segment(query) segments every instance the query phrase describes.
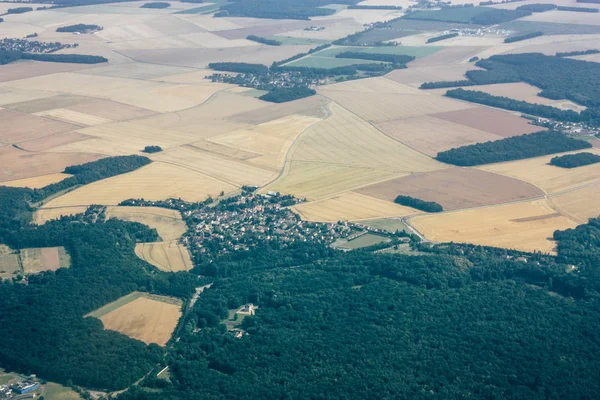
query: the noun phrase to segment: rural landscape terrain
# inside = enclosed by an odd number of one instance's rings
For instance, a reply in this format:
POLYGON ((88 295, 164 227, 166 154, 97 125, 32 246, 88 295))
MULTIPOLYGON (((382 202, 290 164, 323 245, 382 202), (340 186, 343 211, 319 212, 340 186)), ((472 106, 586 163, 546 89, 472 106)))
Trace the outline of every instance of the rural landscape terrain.
POLYGON ((0 399, 39 397, 46 399, 371 399, 600 399, 600 1, 594 0, 431 1, 427 0, 197 0, 166 1, 87 0, 13 1, 0 3, 0 399))

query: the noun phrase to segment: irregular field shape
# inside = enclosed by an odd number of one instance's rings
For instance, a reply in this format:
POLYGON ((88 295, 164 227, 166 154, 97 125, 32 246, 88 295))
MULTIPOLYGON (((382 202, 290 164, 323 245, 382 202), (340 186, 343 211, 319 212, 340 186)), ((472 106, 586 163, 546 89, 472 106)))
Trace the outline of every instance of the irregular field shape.
POLYGON ((153 343, 163 346, 168 342, 181 316, 181 305, 169 303, 154 299, 159 297, 152 296, 152 298, 142 296, 106 314, 100 318, 103 324, 105 329, 116 331, 124 334, 135 339, 140 340, 148 344, 153 343))
POLYGON ((175 240, 185 233, 187 229, 186 223, 182 220, 180 211, 157 207, 112 206, 106 208, 106 219, 117 218, 122 220, 141 223, 156 229, 162 240, 167 241, 175 240))
POLYGON ((141 259, 161 270, 167 272, 188 271, 193 268, 188 249, 183 245, 177 243, 177 241, 172 241, 168 242, 144 243, 137 244, 135 248, 135 254, 141 259))
POLYGON ((300 204, 291 208, 300 215, 302 219, 311 221, 328 222, 332 222, 348 220, 359 220, 388 217, 400 217, 412 214, 418 213, 418 211, 411 208, 398 205, 392 202, 384 201, 368 196, 354 192, 346 192, 331 198, 314 202, 300 204))
POLYGON ((45 271, 54 271, 62 267, 70 267, 70 257, 63 247, 47 247, 45 248, 34 248, 22 249, 20 252, 20 256, 23 267, 24 274, 33 274, 45 271))
POLYGON ((55 109, 39 112, 34 115, 36 115, 60 121, 78 125, 83 126, 91 126, 105 124, 112 122, 111 120, 104 118, 71 110, 62 108, 55 109))
POLYGON ((551 239, 554 231, 573 228, 578 224, 561 215, 551 208, 545 200, 497 206, 438 214, 433 214, 415 217, 410 220, 411 224, 429 239, 438 242, 456 242, 515 249, 528 252, 541 251, 547 253, 554 253, 555 242, 551 239))
POLYGON ((597 183, 589 186, 559 194, 548 199, 551 205, 562 214, 576 221, 581 224, 587 223, 588 219, 600 216, 600 187, 597 183))
POLYGON ((442 164, 388 137, 354 114, 333 102, 330 106, 331 116, 308 129, 296 142, 288 158, 294 161, 313 161, 346 165, 356 167, 379 168, 397 172, 405 172, 428 171, 443 168, 442 164))
POLYGON ((251 152, 223 145, 206 140, 203 140, 186 145, 183 147, 189 147, 193 150, 199 150, 217 155, 235 159, 243 161, 259 157, 262 155, 251 152))
POLYGON ((155 114, 155 112, 150 110, 129 105, 108 100, 100 99, 89 99, 88 101, 75 104, 65 107, 70 110, 116 121, 122 121, 147 117, 155 114))
MULTIPOLYGON (((579 153, 575 152, 557 154, 512 162, 502 163, 479 167, 480 169, 516 178, 533 184, 545 191, 547 193, 555 193, 596 182, 600 180, 600 164, 594 164, 571 169, 557 167, 549 165, 550 159, 558 155, 579 153)), ((590 152, 596 154, 600 154, 599 150, 593 148, 583 150, 583 152, 590 152)))
POLYGON ((2 130, 0 133, 0 143, 10 144, 56 133, 65 132, 79 128, 74 125, 37 116, 30 115, 8 110, 0 110, 0 123, 2 123, 2 130))
POLYGON ((3 87, 0 86, 0 106, 9 105, 9 104, 25 102, 43 98, 52 97, 57 94, 52 92, 47 91, 35 90, 30 90, 13 88, 3 87))
POLYGON ((418 68, 432 66, 438 66, 456 63, 457 64, 468 60, 484 48, 480 46, 455 46, 451 47, 447 47, 439 51, 427 56, 411 62, 409 68, 418 68))
POLYGON ((29 188, 34 189, 42 188, 48 185, 59 182, 72 175, 68 174, 59 173, 53 174, 37 176, 32 178, 28 178, 9 181, 2 182, 2 186, 15 187, 25 187, 29 188))
POLYGON ((39 225, 43 224, 48 221, 52 220, 59 219, 63 216, 67 216, 84 213, 88 207, 86 206, 77 206, 73 207, 44 208, 37 209, 34 213, 32 219, 32 223, 39 225))
POLYGON ((347 92, 370 93, 410 94, 424 94, 422 91, 390 79, 387 77, 378 77, 353 80, 328 85, 320 87, 320 89, 326 92, 334 91, 347 92))
POLYGON ((2 107, 15 111, 32 114, 57 108, 67 108, 74 105, 84 103, 93 99, 89 97, 66 94, 61 94, 48 97, 44 97, 27 101, 10 104, 6 104, 2 107))
MULTIPOLYGON (((555 10, 541 13, 535 13, 530 16, 523 18, 523 21, 544 22, 589 25, 600 25, 600 17, 598 13, 571 12, 565 11, 555 10)), ((598 8, 597 4, 577 3, 577 7, 594 8, 598 8)))
POLYGON ((262 185, 266 183, 275 176, 274 172, 238 162, 186 146, 168 151, 157 153, 151 157, 158 161, 182 167, 191 171, 196 171, 219 180, 229 187, 227 191, 231 190, 232 185, 238 186, 247 185, 262 185))
POLYGON ((525 119, 510 113, 489 108, 478 106, 470 109, 433 114, 430 116, 447 121, 466 126, 500 136, 504 138, 517 135, 532 133, 544 130, 542 127, 532 125, 525 119))
POLYGON ((89 67, 82 64, 60 63, 50 63, 25 60, 22 60, 2 66, 2 74, 0 74, 0 82, 4 82, 28 78, 42 75, 46 75, 61 72, 72 71, 89 67))
POLYGON ((416 68, 399 69, 391 72, 386 75, 387 79, 396 81, 402 84, 419 87, 423 82, 453 81, 466 79, 465 74, 467 71, 480 69, 471 64, 456 64, 454 65, 435 66, 416 68))
POLYGON ((445 210, 452 210, 470 208, 519 201, 541 197, 545 194, 533 185, 508 177, 470 168, 451 168, 447 169, 407 176, 365 187, 356 190, 360 193, 392 202, 399 195, 405 195, 428 201, 433 201, 442 205, 445 210))
POLYGON ((17 180, 51 174, 60 173, 68 166, 84 163, 97 160, 103 156, 90 153, 78 153, 64 154, 47 152, 39 153, 34 153, 22 151, 10 146, 0 147, 0 182, 17 180))
POLYGON ((298 114, 323 119, 328 116, 327 106, 331 100, 319 95, 316 95, 290 102, 265 105, 263 104, 260 108, 238 113, 227 118, 228 120, 248 124, 260 124, 285 117, 291 114, 298 114))
POLYGON ((387 121, 375 124, 377 128, 390 137, 416 150, 433 157, 439 152, 450 149, 480 142, 492 141, 502 139, 500 136, 429 116, 420 117, 387 121))
POLYGON ((78 206, 95 204, 110 205, 117 205, 124 200, 142 198, 149 200, 163 200, 169 198, 181 198, 187 201, 201 201, 210 196, 216 197, 222 191, 228 192, 234 190, 234 186, 199 173, 183 168, 159 162, 155 162, 130 173, 117 176, 95 182, 72 191, 48 202, 43 208, 78 206))
POLYGON ((322 57, 315 55, 310 55, 294 61, 285 64, 285 66, 294 67, 322 68, 328 69, 347 66, 351 65, 362 64, 370 64, 374 62, 369 60, 355 59, 342 58, 326 57, 322 57))
POLYGON ((370 93, 339 91, 330 91, 324 86, 323 88, 319 88, 318 92, 334 101, 351 112, 368 121, 374 121, 378 122, 396 119, 414 117, 443 112, 462 110, 475 107, 471 104, 423 92, 422 94, 370 93))

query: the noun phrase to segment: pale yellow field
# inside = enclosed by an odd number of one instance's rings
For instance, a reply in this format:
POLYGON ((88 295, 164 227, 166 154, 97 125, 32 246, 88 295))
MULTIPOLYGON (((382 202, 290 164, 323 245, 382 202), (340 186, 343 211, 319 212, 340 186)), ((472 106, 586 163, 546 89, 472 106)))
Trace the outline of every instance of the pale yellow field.
POLYGON ((330 106, 331 116, 325 120, 314 125, 301 136, 290 151, 288 158, 294 161, 309 161, 357 167, 384 169, 398 173, 415 172, 424 172, 444 168, 444 165, 390 138, 354 114, 337 104, 333 103, 330 106))
POLYGON ((419 213, 419 211, 390 202, 353 192, 347 192, 331 198, 314 202, 307 203, 303 203, 293 207, 293 210, 299 214, 303 220, 325 222, 333 222, 347 220, 359 220, 390 217, 399 217, 419 213))
POLYGON ((106 208, 106 219, 117 218, 122 220, 142 223, 156 229, 162 240, 167 241, 177 240, 185 232, 187 228, 185 223, 182 219, 179 211, 156 207, 143 207, 121 206, 111 206, 106 208))
MULTIPOLYGON (((376 78, 371 78, 347 81, 328 85, 319 89, 326 93, 334 91, 339 92, 377 93, 402 94, 422 94, 425 93, 413 87, 400 82, 396 80, 389 79, 386 77, 374 77, 376 78)), ((351 47, 348 47, 349 51, 353 51, 351 47)), ((401 72, 406 70, 397 70, 401 72)))
POLYGON ((250 129, 235 131, 214 137, 209 139, 209 141, 226 146, 254 153, 260 154, 260 156, 252 159, 252 163, 262 166, 278 170, 282 167, 285 154, 297 136, 307 128, 321 119, 299 115, 290 115, 290 116, 282 118, 262 124, 250 129))
POLYGON ((548 201, 552 204, 554 208, 562 214, 582 224, 587 223, 589 218, 595 218, 600 216, 600 186, 595 184, 575 190, 563 193, 550 197, 548 201))
POLYGON ((235 161, 199 150, 189 146, 179 148, 154 154, 151 158, 161 162, 183 167, 191 171, 196 171, 219 180, 227 183, 228 187, 225 191, 229 191, 232 185, 238 186, 245 185, 262 185, 274 178, 276 174, 275 172, 235 161))
POLYGON ((49 201, 43 208, 79 206, 95 204, 110 205, 118 205, 121 201, 132 198, 143 198, 147 200, 160 200, 168 198, 181 198, 187 201, 201 201, 210 196, 216 197, 222 191, 228 192, 236 189, 235 187, 202 174, 183 168, 159 162, 155 162, 136 171, 95 182, 77 189, 64 195, 49 201))
MULTIPOLYGON (((594 164, 571 169, 557 167, 548 165, 550 159, 558 155, 553 155, 511 162, 502 163, 479 167, 481 169, 513 177, 534 184, 549 194, 578 187, 584 185, 600 181, 600 164, 594 164)), ((588 152, 600 154, 600 149, 586 149, 581 151, 561 154, 572 154, 580 152, 588 152)))
POLYGON ((471 104, 429 93, 423 91, 419 94, 375 93, 352 92, 348 91, 329 90, 325 87, 318 90, 319 94, 323 95, 331 99, 351 112, 368 121, 374 121, 379 122, 396 119, 415 117, 437 113, 460 110, 475 107, 471 104))
POLYGON ((33 215, 32 222, 37 225, 41 225, 50 220, 58 219, 63 216, 68 216, 83 213, 87 210, 87 206, 76 206, 72 207, 46 208, 37 209, 33 215))
POLYGON ((62 108, 56 108, 58 109, 53 109, 36 113, 35 115, 41 116, 65 122, 76 124, 76 125, 89 126, 105 124, 112 122, 111 120, 104 118, 71 110, 62 108))
POLYGON ((51 184, 59 182, 71 176, 68 174, 58 173, 56 174, 43 175, 31 178, 28 178, 11 181, 2 182, 1 185, 11 187, 26 187, 34 189, 41 188, 51 184))
POLYGON ((439 242, 456 242, 515 249, 525 251, 540 251, 548 253, 554 253, 555 242, 551 239, 554 231, 577 227, 576 222, 558 213, 544 200, 539 201, 519 203, 452 212, 424 215, 415 217, 410 220, 410 224, 431 240, 439 242))
POLYGON ((181 316, 181 303, 173 301, 171 298, 169 302, 157 300, 158 296, 142 296, 100 317, 105 329, 117 331, 135 339, 140 340, 148 344, 153 343, 163 346, 168 342, 181 316))
POLYGON ((293 161, 287 163, 282 176, 262 190, 262 192, 275 191, 313 200, 320 199, 360 187, 406 175, 381 169, 339 165, 323 162, 313 162, 293 161))
POLYGON ((135 252, 138 257, 163 271, 169 272, 188 271, 193 268, 189 252, 186 247, 178 243, 174 240, 169 242, 141 243, 136 245, 135 252))
MULTIPOLYGON (((528 21, 560 23, 572 24, 595 25, 600 25, 600 18, 598 13, 568 12, 555 10, 541 13, 535 13, 532 15, 524 18, 521 20, 528 21)), ((577 7, 584 7, 588 8, 596 6, 595 4, 582 4, 578 3, 577 7)))

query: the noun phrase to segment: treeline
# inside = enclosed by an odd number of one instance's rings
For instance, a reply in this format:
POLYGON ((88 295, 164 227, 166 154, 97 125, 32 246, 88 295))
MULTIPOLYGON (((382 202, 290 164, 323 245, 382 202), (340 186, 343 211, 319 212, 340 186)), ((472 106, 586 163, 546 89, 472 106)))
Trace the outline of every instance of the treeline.
POLYGON ((331 47, 331 44, 325 44, 316 47, 312 49, 305 53, 299 53, 286 59, 280 61, 276 61, 272 63, 272 67, 277 67, 282 65, 296 60, 306 56, 328 48, 331 47))
POLYGON ((600 0, 578 0, 575 2, 580 3, 596 4, 600 4, 600 0))
POLYGON ((402 6, 382 5, 350 5, 346 8, 348 9, 367 10, 402 10, 402 6))
POLYGON ((556 166, 564 168, 574 168, 594 164, 600 162, 600 156, 596 154, 587 152, 581 152, 581 153, 559 156, 555 157, 550 160, 550 164, 556 166))
POLYGON ((164 2, 150 2, 152 3, 147 3, 143 4, 140 8, 157 9, 163 9, 168 8, 171 6, 170 3, 164 2))
POLYGON ((443 207, 439 203, 432 201, 427 201, 409 196, 399 195, 395 198, 394 202, 401 205, 417 209, 423 211, 432 213, 443 212, 443 207))
POLYGON ((106 58, 99 56, 72 54, 59 54, 37 53, 29 53, 14 51, 0 50, 0 65, 11 63, 20 59, 24 59, 47 62, 77 63, 86 64, 93 64, 107 62, 106 58))
POLYGON ((524 5, 517 7, 517 10, 522 10, 529 11, 534 13, 538 13, 545 12, 556 9, 558 7, 554 4, 538 3, 534 4, 530 4, 524 5))
MULTIPOLYGON (((322 0, 245 0, 243 1, 238 1, 223 5, 215 15, 215 17, 246 17, 276 19, 291 19, 308 20, 312 17, 325 16, 334 14, 336 10, 329 8, 322 7, 332 3, 322 0)), ((358 1, 349 1, 344 4, 354 4, 358 1)))
POLYGON ((262 100, 271 102, 278 103, 286 102, 302 98, 311 96, 316 94, 315 90, 307 87, 299 86, 298 87, 288 88, 281 88, 272 90, 265 94, 259 97, 262 100))
POLYGON ((449 88, 469 86, 478 85, 474 82, 469 80, 462 80, 458 81, 449 81, 429 82, 425 82, 419 87, 422 89, 430 89, 449 88))
POLYGON ((33 8, 31 7, 18 7, 16 8, 11 8, 7 10, 6 14, 20 14, 28 12, 33 11, 33 8))
POLYGON ((271 46, 279 46, 283 43, 282 42, 272 39, 261 37, 254 35, 249 35, 245 38, 248 40, 254 41, 263 44, 271 46))
POLYGON ((416 58, 413 56, 397 54, 377 53, 371 53, 355 51, 345 51, 334 56, 337 58, 356 59, 377 61, 394 63, 402 65, 414 60, 416 58))
POLYGON ((486 7, 473 7, 459 6, 457 7, 445 7, 440 10, 430 11, 419 11, 406 14, 403 18, 430 21, 439 21, 455 23, 468 23, 487 26, 499 24, 530 15, 532 14, 531 11, 521 9, 513 10, 497 9, 486 7))
POLYGON ((594 49, 588 49, 590 50, 581 51, 561 52, 556 53, 557 58, 558 57, 567 57, 578 56, 582 55, 599 54, 600 50, 594 49))
POLYGON ((435 37, 431 38, 427 40, 427 43, 432 43, 448 39, 453 38, 458 36, 458 33, 451 33, 449 34, 442 35, 435 37))
POLYGON ((102 28, 103 27, 97 25, 91 24, 76 24, 74 25, 66 26, 57 28, 55 32, 86 32, 90 31, 101 30, 102 28))
POLYGON ((446 96, 453 98, 467 101, 490 106, 523 113, 535 116, 552 119, 560 121, 573 122, 580 122, 584 119, 577 112, 570 110, 562 110, 555 107, 530 103, 523 101, 515 100, 507 97, 491 95, 480 91, 466 90, 458 88, 447 91, 446 96))
POLYGON ((504 39, 504 43, 511 43, 525 40, 541 36, 543 35, 543 32, 539 31, 535 31, 537 32, 532 32, 524 34, 511 36, 504 39))
POLYGON ((42 188, 33 190, 31 198, 35 201, 40 201, 47 197, 55 194, 61 191, 80 185, 88 184, 99 180, 108 178, 113 176, 130 172, 140 168, 152 162, 146 157, 135 155, 128 156, 121 156, 109 157, 79 165, 70 166, 64 169, 63 173, 73 175, 57 183, 51 184, 42 188))
POLYGON ((460 166, 471 166, 524 159, 529 158, 564 152, 584 149, 593 147, 590 143, 584 141, 571 138, 557 131, 541 131, 541 132, 511 137, 503 139, 459 147, 438 153, 435 158, 439 161, 449 164, 460 166))
POLYGON ((598 13, 600 9, 594 8, 575 7, 559 6, 556 8, 560 11, 582 12, 589 13, 598 13))
POLYGON ((208 67, 214 70, 221 71, 241 73, 264 74, 269 73, 269 68, 262 64, 255 64, 239 62, 217 62, 213 63, 209 63, 208 67))

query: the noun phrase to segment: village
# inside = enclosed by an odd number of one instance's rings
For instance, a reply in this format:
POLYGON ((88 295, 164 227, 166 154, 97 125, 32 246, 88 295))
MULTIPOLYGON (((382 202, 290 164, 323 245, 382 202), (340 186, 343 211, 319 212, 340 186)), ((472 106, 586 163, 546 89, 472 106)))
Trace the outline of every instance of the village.
POLYGON ((63 44, 59 42, 47 42, 31 41, 23 39, 9 38, 0 39, 0 51, 9 51, 33 53, 51 53, 66 48, 74 48, 78 46, 78 44, 63 44))

